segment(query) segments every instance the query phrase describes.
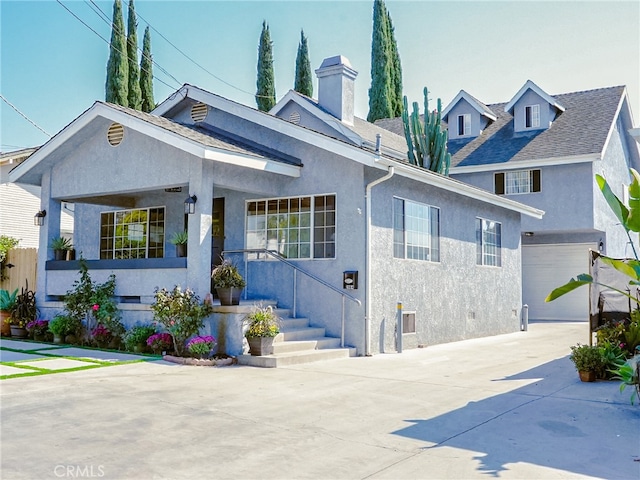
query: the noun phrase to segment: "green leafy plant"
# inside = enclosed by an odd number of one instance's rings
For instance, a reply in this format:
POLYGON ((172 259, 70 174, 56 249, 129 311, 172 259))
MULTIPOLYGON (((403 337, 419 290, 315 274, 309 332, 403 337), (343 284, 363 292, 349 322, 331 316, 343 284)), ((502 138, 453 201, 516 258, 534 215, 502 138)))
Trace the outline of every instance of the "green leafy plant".
POLYGON ((273 312, 273 308, 270 306, 265 307, 257 306, 244 318, 248 328, 245 333, 245 337, 249 338, 256 337, 275 337, 279 332, 279 317, 273 312))
POLYGON ((133 327, 125 333, 124 337, 124 341, 126 349, 131 351, 137 346, 142 346, 146 347, 146 343, 149 337, 150 337, 156 333, 156 329, 155 326, 149 325, 141 325, 133 327))
POLYGON ((598 373, 602 371, 604 366, 602 357, 599 349, 597 346, 583 345, 579 343, 575 346, 572 346, 570 358, 574 363, 577 371, 594 372, 598 373))
POLYGON ((183 355, 185 342, 190 337, 198 333, 203 326, 203 319, 211 313, 213 307, 208 303, 201 303, 197 295, 190 289, 183 290, 177 285, 171 290, 155 288, 155 302, 150 306, 154 314, 154 319, 171 335, 175 350, 178 355, 183 355))
POLYGON ((197 358, 202 358, 209 357, 214 346, 216 342, 215 337, 208 335, 206 336, 197 336, 189 340, 186 345, 187 349, 191 355, 197 358))
POLYGON ((10 294, 9 291, 4 289, 0 289, 0 310, 5 311, 11 311, 16 301, 18 290, 17 288, 10 294))
POLYGON ((239 272, 237 266, 228 260, 223 260, 222 263, 214 268, 211 275, 213 282, 215 288, 244 288, 247 284, 239 272))
POLYGON ((175 245, 186 245, 188 242, 188 233, 187 231, 184 231, 180 232, 175 232, 169 242, 175 245))
POLYGON ((6 265, 6 261, 9 250, 16 247, 19 243, 19 239, 5 235, 0 235, 0 281, 5 280, 9 277, 5 272, 6 265))
POLYGON ((640 360, 640 356, 636 356, 625 363, 618 368, 610 371, 614 375, 613 379, 621 381, 620 392, 623 392, 628 385, 634 388, 630 399, 631 404, 634 404, 635 399, 638 397, 640 389, 640 378, 638 374, 638 369, 637 365, 640 360))
POLYGON ((65 338, 68 335, 77 335, 81 332, 82 326, 80 320, 69 315, 64 315, 56 315, 49 323, 49 331, 55 335, 58 335, 65 338))
POLYGON ((70 250, 74 247, 73 246, 70 240, 66 238, 62 237, 55 237, 50 240, 49 248, 53 250, 61 250, 65 251, 70 250))
POLYGON ((599 351, 601 359, 601 367, 597 374, 598 378, 607 379, 611 377, 611 372, 625 363, 626 355, 624 350, 620 346, 607 342, 598 343, 597 347, 599 351))
POLYGON ((36 319, 39 313, 39 311, 36 305, 36 299, 35 292, 28 289, 28 281, 27 284, 27 288, 22 287, 21 293, 17 296, 13 305, 10 310, 10 324, 24 328, 26 324, 36 319))

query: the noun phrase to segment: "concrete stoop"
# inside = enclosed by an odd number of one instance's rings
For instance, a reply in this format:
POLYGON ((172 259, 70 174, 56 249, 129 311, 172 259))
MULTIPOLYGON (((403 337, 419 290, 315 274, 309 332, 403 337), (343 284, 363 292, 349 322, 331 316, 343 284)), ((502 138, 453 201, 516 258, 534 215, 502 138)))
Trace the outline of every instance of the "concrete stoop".
POLYGON ((276 313, 281 317, 280 332, 274 339, 274 354, 265 356, 241 355, 237 357, 238 365, 243 365, 270 368, 344 358, 356 355, 356 348, 340 348, 340 338, 325 337, 325 329, 320 327, 311 327, 307 318, 298 317, 296 318, 288 317, 290 311, 277 309, 276 313))

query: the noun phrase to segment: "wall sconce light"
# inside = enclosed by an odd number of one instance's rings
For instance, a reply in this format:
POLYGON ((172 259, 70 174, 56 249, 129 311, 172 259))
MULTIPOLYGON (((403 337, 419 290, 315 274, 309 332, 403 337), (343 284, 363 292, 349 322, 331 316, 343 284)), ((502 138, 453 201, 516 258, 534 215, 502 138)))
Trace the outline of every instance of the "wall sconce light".
POLYGON ((36 213, 34 217, 34 225, 37 226, 43 226, 44 222, 44 218, 46 215, 46 210, 41 210, 36 213))
POLYGON ((184 202, 184 213, 187 214, 194 214, 195 212, 195 205, 197 201, 197 196, 195 195, 190 195, 184 202))
POLYGON ((604 248, 604 244, 602 240, 601 239, 598 245, 598 248, 599 252, 603 252, 604 248))

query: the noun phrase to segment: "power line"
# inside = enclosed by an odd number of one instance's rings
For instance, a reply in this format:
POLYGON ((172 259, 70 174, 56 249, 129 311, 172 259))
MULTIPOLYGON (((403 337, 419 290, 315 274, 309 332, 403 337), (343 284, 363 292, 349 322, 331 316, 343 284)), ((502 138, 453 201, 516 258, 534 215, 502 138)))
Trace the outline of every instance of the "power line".
POLYGON ((15 106, 10 102, 1 94, 0 95, 0 99, 1 99, 14 110, 26 120, 39 130, 50 138, 53 136, 47 132, 33 121, 25 114, 22 112, 15 106))

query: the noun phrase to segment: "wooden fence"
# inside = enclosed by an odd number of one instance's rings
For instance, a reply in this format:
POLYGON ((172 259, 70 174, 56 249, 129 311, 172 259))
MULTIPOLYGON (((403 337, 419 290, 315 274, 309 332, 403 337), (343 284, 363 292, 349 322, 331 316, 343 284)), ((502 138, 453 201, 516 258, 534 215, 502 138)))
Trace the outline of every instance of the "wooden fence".
POLYGON ((5 267, 4 272, 10 278, 0 281, 0 289, 4 289, 13 292, 16 288, 20 289, 28 284, 28 288, 35 291, 36 290, 37 268, 38 249, 34 248, 15 248, 8 251, 6 265, 13 265, 9 268, 5 267))

